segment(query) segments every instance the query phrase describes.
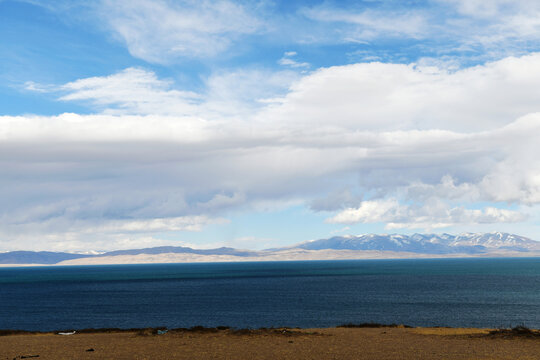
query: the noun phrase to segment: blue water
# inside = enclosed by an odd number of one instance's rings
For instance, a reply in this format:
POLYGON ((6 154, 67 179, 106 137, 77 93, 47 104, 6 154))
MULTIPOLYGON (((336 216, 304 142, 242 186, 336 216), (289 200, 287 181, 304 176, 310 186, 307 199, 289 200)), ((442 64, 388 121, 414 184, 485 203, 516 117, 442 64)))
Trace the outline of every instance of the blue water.
POLYGON ((324 327, 363 322, 400 323, 416 326, 508 327, 521 324, 540 329, 540 258, 524 259, 373 260, 191 264, 171 264, 14 268, 0 268, 0 329, 48 330, 114 327, 124 328, 165 326, 171 328, 181 327, 226 325, 239 328, 279 327, 324 327))

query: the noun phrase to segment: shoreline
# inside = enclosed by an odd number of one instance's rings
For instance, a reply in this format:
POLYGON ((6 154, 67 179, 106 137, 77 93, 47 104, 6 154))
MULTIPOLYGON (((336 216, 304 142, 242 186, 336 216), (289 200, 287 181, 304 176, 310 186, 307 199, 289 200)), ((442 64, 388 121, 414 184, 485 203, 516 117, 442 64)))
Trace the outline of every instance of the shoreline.
POLYGON ((529 328, 522 325, 508 328, 478 327, 425 326, 411 326, 404 324, 359 323, 361 324, 344 324, 336 326, 315 328, 287 327, 236 328, 228 326, 207 327, 198 325, 187 328, 168 328, 164 326, 135 328, 88 328, 78 329, 72 328, 46 331, 13 329, 0 329, 0 337, 6 336, 23 335, 70 335, 93 334, 134 333, 143 333, 147 335, 164 335, 159 332, 164 331, 167 333, 200 333, 198 334, 210 333, 227 332, 231 334, 253 334, 267 332, 296 332, 316 329, 320 330, 337 329, 405 329, 442 330, 450 332, 457 330, 464 332, 468 331, 475 332, 483 332, 495 334, 503 333, 512 334, 517 336, 525 334, 534 335, 538 335, 540 340, 540 329, 529 328))
POLYGON ((341 254, 338 249, 337 253, 341 256, 326 257, 320 256, 295 257, 291 258, 287 257, 280 258, 268 257, 208 256, 198 256, 187 259, 177 254, 160 254, 159 256, 147 255, 139 255, 126 257, 120 256, 115 256, 116 259, 108 258, 105 260, 99 257, 73 261, 70 260, 52 264, 27 263, 21 264, 0 264, 0 268, 43 267, 99 266, 121 265, 180 264, 228 263, 259 262, 263 263, 278 262, 319 261, 375 260, 425 260, 466 259, 533 259, 540 258, 540 253, 536 252, 528 253, 488 253, 480 255, 460 254, 443 255, 433 254, 422 254, 414 253, 408 254, 398 253, 364 252, 362 256, 345 251, 341 254))

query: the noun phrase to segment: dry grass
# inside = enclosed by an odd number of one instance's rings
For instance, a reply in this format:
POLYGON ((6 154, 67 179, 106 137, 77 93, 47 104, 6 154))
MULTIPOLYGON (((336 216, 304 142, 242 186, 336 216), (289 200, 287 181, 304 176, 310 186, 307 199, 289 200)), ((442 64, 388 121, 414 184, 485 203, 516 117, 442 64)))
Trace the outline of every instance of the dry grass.
POLYGON ((536 330, 530 329, 522 325, 520 325, 509 329, 498 329, 490 331, 488 335, 492 337, 498 337, 507 339, 512 338, 523 338, 536 339, 540 340, 540 331, 536 330))
POLYGON ((355 324, 351 323, 338 326, 338 328, 412 328, 411 326, 402 324, 383 324, 371 322, 367 323, 365 323, 355 324))
POLYGON ((71 336, 59 336, 54 333, 35 333, 16 331, 6 331, 0 339, 0 360, 22 359, 26 357, 39 355, 39 360, 81 359, 127 359, 168 359, 266 359, 270 360, 285 359, 371 359, 376 360, 389 359, 466 359, 508 359, 539 360, 540 349, 539 331, 520 327, 505 329, 406 328, 398 325, 386 325, 369 323, 336 328, 316 329, 291 329, 287 328, 253 329, 233 329, 225 327, 207 328, 201 326, 185 329, 172 329, 160 335, 157 328, 139 329, 84 329, 71 336))

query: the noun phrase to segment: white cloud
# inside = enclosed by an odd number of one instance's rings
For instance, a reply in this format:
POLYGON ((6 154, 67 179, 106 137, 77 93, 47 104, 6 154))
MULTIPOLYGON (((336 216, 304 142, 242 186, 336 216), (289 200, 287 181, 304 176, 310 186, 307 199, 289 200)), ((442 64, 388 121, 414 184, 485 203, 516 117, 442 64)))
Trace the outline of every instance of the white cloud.
POLYGON ((300 77, 297 73, 289 70, 275 71, 248 68, 227 72, 217 72, 204 79, 205 88, 200 93, 175 89, 172 79, 159 79, 155 73, 147 69, 131 67, 108 76, 84 78, 58 86, 29 82, 25 83, 25 90, 37 92, 46 92, 58 94, 58 99, 64 101, 75 101, 86 104, 104 114, 186 116, 222 119, 239 115, 248 116, 266 104, 274 102, 278 95, 285 93, 293 82, 300 77))
MULTIPOLYGON (((275 128, 282 124, 289 127, 331 126, 348 128, 356 131, 413 130, 442 129, 463 132, 483 131, 503 126, 526 114, 539 111, 535 89, 540 85, 540 53, 516 58, 512 57, 478 66, 455 71, 431 66, 373 63, 365 63, 320 69, 304 76, 286 71, 243 70, 215 74, 206 79, 206 89, 200 93, 176 90, 172 81, 159 79, 154 72, 138 68, 129 68, 110 76, 81 79, 55 88, 63 92, 62 100, 89 102, 107 114, 150 114, 223 119, 234 114, 249 122, 255 119, 269 123, 275 128), (267 102, 272 105, 261 109, 267 102)), ((34 88, 44 89, 49 87, 33 84, 34 88)))
POLYGON ((208 1, 131 0, 102 0, 97 7, 98 14, 106 21, 113 32, 120 40, 124 42, 132 55, 147 61, 155 63, 167 63, 176 59, 185 57, 194 58, 213 56, 226 50, 233 41, 241 35, 253 33, 259 29, 261 25, 260 21, 245 7, 238 3, 226 0, 208 1))
MULTIPOLYGON (((507 59, 453 72, 443 69, 394 64, 369 63, 321 69, 297 79, 279 75, 263 92, 253 90, 248 80, 234 95, 227 94, 228 79, 250 79, 251 73, 220 74, 207 80, 208 88, 201 94, 189 95, 145 69, 130 69, 110 76, 77 80, 62 87, 65 101, 88 101, 95 104, 98 113, 89 115, 63 114, 56 116, 0 116, 0 226, 16 226, 19 236, 36 237, 34 229, 60 237, 63 229, 73 229, 80 220, 113 236, 116 228, 185 229, 189 226, 170 219, 203 216, 216 220, 232 209, 251 209, 263 202, 311 204, 314 210, 339 212, 332 221, 386 222, 389 227, 426 227, 523 221, 522 211, 505 210, 506 202, 526 206, 540 203, 540 163, 535 155, 540 153, 540 108, 535 90, 540 84, 540 54, 507 59), (287 90, 287 94, 269 104, 256 100, 287 90), (237 112, 226 105, 227 95, 243 110, 237 112), (283 85, 292 80, 289 90, 283 85), (479 211, 477 202, 485 203, 479 211)), ((64 237, 75 241, 69 230, 65 230, 64 237)))
MULTIPOLYGON (((202 140, 209 141, 214 134, 207 128, 210 124, 204 120, 196 118, 143 115, 82 115, 70 113, 66 113, 56 116, 1 116, 0 139, 5 141, 5 146, 18 141, 40 141, 46 143, 56 143, 55 145, 43 150, 42 155, 48 154, 62 157, 54 146, 62 147, 67 145, 61 143, 75 143, 79 141, 100 142, 114 142, 121 143, 125 141, 171 141, 176 140, 182 143, 191 143, 202 140)), ((37 154, 26 154, 41 157, 37 154)), ((70 146, 79 147, 76 144, 70 146)), ((119 148, 123 146, 118 144, 119 148)))
POLYGON ((540 133, 540 113, 535 113, 522 117, 517 121, 497 131, 496 135, 501 144, 505 141, 509 143, 500 146, 508 146, 508 156, 494 164, 493 168, 484 176, 478 185, 484 196, 494 201, 502 201, 512 203, 536 204, 540 202, 540 160, 538 156, 540 152, 540 145, 537 140, 540 133))
POLYGON ((28 81, 24 83, 23 87, 24 89, 29 91, 41 93, 45 93, 50 92, 55 90, 54 87, 43 85, 32 81, 28 81))
POLYGON ((444 129, 466 132, 491 129, 510 123, 518 117, 539 110, 535 90, 540 82, 540 54, 534 54, 518 58, 510 58, 452 72, 434 67, 421 67, 410 65, 376 63, 366 63, 320 69, 294 83, 289 94, 283 100, 283 105, 269 110, 267 116, 291 122, 321 126, 330 126, 328 119, 334 124, 357 130, 444 129))
POLYGON ((365 40, 371 40, 380 37, 400 37, 421 38, 425 35, 427 28, 427 22, 424 16, 419 12, 377 10, 369 9, 360 11, 356 11, 349 9, 332 8, 327 6, 317 6, 303 10, 303 14, 311 19, 324 22, 333 22, 349 24, 353 26, 351 29, 345 32, 344 40, 353 42, 365 40))
POLYGON ((438 0, 434 2, 453 6, 457 12, 457 16, 450 16, 445 19, 445 28, 454 29, 447 34, 457 39, 463 48, 477 49, 489 56, 501 57, 511 54, 522 54, 535 47, 540 39, 540 23, 539 19, 540 11, 540 2, 525 0, 495 0, 491 1, 471 0, 438 0))
POLYGON ((521 222, 527 219, 527 215, 516 211, 491 207, 487 207, 483 210, 473 209, 467 209, 463 207, 451 207, 435 198, 421 205, 403 205, 396 199, 385 199, 383 200, 363 201, 358 208, 346 208, 334 216, 325 220, 329 223, 344 224, 369 223, 385 223, 387 229, 399 229, 405 228, 430 230, 436 228, 441 228, 459 225, 492 224, 521 222))
POLYGON ((472 183, 462 182, 464 183, 456 183, 455 179, 448 175, 444 175, 439 183, 429 184, 421 182, 414 182, 406 186, 404 190, 406 193, 408 198, 423 201, 433 197, 468 202, 468 203, 478 201, 481 197, 479 192, 479 188, 472 183))
MULTIPOLYGON (((389 53, 377 46, 368 50, 368 54, 361 58, 387 58, 400 61, 421 54, 438 59, 445 56, 458 63, 467 63, 504 58, 510 55, 521 55, 537 49, 540 41, 540 2, 525 0, 495 0, 491 1, 475 0, 433 0, 411 6, 397 2, 374 2, 368 6, 325 3, 304 9, 301 14, 316 22, 315 28, 332 24, 326 30, 326 36, 319 35, 316 41, 332 43, 340 42, 371 45, 382 39, 405 39, 410 43, 401 43, 389 53)), ((360 52, 365 51, 362 47, 360 52)))
MULTIPOLYGON (((55 234, 72 234, 101 236, 106 237, 115 234, 139 234, 161 232, 177 232, 181 231, 194 232, 201 231, 205 226, 213 224, 225 224, 229 222, 226 218, 212 218, 204 215, 175 217, 155 218, 122 219, 92 218, 87 219, 81 218, 68 218, 69 214, 54 214, 42 212, 46 214, 46 218, 37 219, 31 216, 27 216, 28 222, 21 222, 13 217, 3 221, 2 234, 17 234, 21 228, 25 231, 29 231, 35 235, 41 232, 55 234)), ((80 215, 79 212, 74 215, 80 215)))
POLYGON ((344 207, 349 207, 355 205, 361 201, 361 196, 353 193, 350 189, 353 186, 349 185, 349 188, 344 189, 340 189, 332 192, 323 197, 317 198, 311 201, 310 205, 310 209, 314 211, 333 211, 341 209, 344 207))
POLYGON ((310 64, 306 62, 299 62, 292 58, 297 55, 297 53, 293 51, 288 51, 290 52, 285 52, 283 56, 277 63, 283 66, 288 66, 294 68, 309 68, 310 64))
MULTIPOLYGON (((432 0, 412 5, 396 1, 373 1, 368 4, 327 2, 288 13, 271 2, 261 1, 254 2, 174 0, 102 0, 83 4, 70 1, 47 1, 33 0, 32 3, 69 17, 69 21, 80 21, 100 26, 125 45, 133 56, 149 62, 163 64, 176 63, 194 59, 207 59, 218 55, 230 57, 246 51, 246 45, 234 46, 250 36, 250 40, 278 41, 288 46, 300 44, 327 44, 346 43, 367 45, 368 54, 362 58, 384 58, 402 62, 419 55, 436 57, 447 56, 458 62, 468 63, 524 54, 537 48, 540 41, 540 6, 538 2, 526 0, 432 0), (389 53, 384 46, 379 46, 378 40, 402 40, 406 41, 394 44, 395 48, 389 53)), ((293 65, 290 55, 281 60, 287 65, 293 65)))
POLYGON ((199 97, 196 93, 188 91, 182 91, 171 89, 171 81, 158 79, 154 72, 138 68, 128 68, 111 76, 87 78, 73 81, 56 89, 67 93, 59 98, 65 101, 88 101, 110 112, 120 111, 124 113, 143 114, 165 114, 169 113, 180 114, 192 114, 196 112, 195 104, 199 97))
POLYGON ((296 72, 290 70, 272 71, 266 69, 248 68, 225 72, 217 72, 205 79, 206 90, 203 96, 204 100, 204 108, 212 117, 221 118, 231 116, 244 118, 253 116, 256 111, 266 104, 275 102, 275 99, 287 92, 289 87, 294 81, 298 80, 299 76, 296 72))
POLYGON ((146 232, 159 232, 182 231, 200 231, 205 225, 212 224, 221 224, 226 223, 229 221, 220 218, 216 219, 211 219, 206 216, 186 216, 184 217, 166 218, 131 220, 121 220, 109 221, 97 228, 86 229, 84 232, 97 233, 95 232, 116 233, 128 233, 133 232, 137 233, 146 232))
POLYGON ((468 15, 481 18, 486 17, 492 17, 499 16, 515 12, 522 12, 529 11, 540 8, 540 6, 536 1, 524 0, 492 0, 488 1, 478 0, 436 0, 439 2, 454 5, 461 14, 468 15))
POLYGON ((383 200, 365 201, 361 203, 360 207, 356 208, 347 208, 327 220, 328 223, 347 224, 353 224, 361 222, 365 223, 386 222, 393 219, 401 209, 399 203, 396 199, 391 199, 389 200, 383 200))

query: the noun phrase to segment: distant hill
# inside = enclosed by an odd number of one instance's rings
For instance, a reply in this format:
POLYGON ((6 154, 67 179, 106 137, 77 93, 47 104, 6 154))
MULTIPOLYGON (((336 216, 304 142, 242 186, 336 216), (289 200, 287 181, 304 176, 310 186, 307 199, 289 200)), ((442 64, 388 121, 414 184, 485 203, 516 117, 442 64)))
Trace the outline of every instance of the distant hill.
POLYGON ((12 251, 14 252, 0 253, 0 264, 55 264, 63 261, 82 258, 91 257, 91 255, 86 255, 69 253, 59 252, 50 252, 44 251, 40 252, 24 251, 12 251))
POLYGON ((181 247, 164 246, 158 247, 139 249, 127 250, 122 250, 107 252, 99 256, 111 256, 128 255, 151 254, 174 253, 187 253, 205 255, 221 255, 244 256, 255 256, 258 254, 256 251, 242 250, 238 250, 233 248, 225 247, 218 248, 214 249, 194 249, 187 247, 181 247))
POLYGON ((112 251, 97 255, 90 255, 70 253, 60 252, 47 252, 17 251, 0 253, 0 264, 56 264, 63 261, 86 258, 109 256, 138 255, 141 254, 156 254, 173 253, 182 254, 213 255, 248 256, 256 256, 258 253, 254 251, 238 250, 232 248, 224 247, 213 249, 194 249, 187 247, 178 247, 164 246, 162 247, 112 251))
POLYGON ((0 253, 0 264, 57 264, 65 262, 69 264, 81 264, 159 262, 225 261, 295 260, 351 258, 363 258, 367 256, 379 258, 392 257, 424 257, 428 256, 443 257, 470 256, 529 256, 540 256, 540 242, 513 234, 495 232, 493 233, 467 233, 459 235, 441 234, 420 234, 408 235, 390 234, 379 235, 375 234, 338 236, 330 238, 304 242, 285 248, 269 249, 261 251, 242 250, 226 247, 211 249, 194 249, 187 247, 174 247, 168 246, 149 248, 112 251, 97 255, 89 255, 60 252, 43 252, 19 251, 0 253))

